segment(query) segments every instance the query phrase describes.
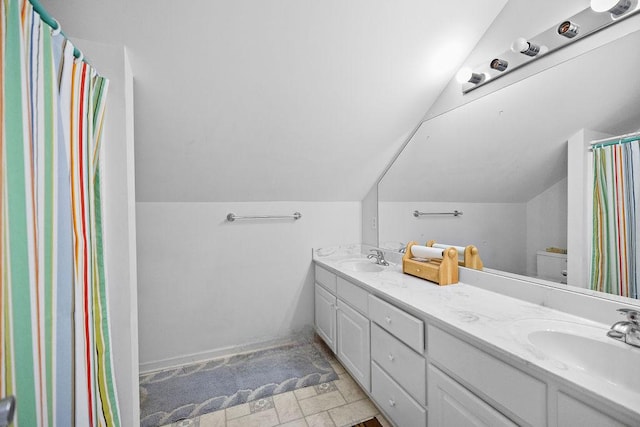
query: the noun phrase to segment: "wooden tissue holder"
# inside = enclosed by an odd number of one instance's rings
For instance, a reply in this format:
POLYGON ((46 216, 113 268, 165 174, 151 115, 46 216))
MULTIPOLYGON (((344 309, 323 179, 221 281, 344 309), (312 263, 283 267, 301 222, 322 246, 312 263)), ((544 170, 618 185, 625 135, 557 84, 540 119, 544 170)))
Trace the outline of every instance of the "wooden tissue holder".
POLYGON ((458 283, 458 251, 452 247, 444 249, 443 259, 431 259, 427 261, 418 261, 411 259, 413 256, 410 248, 418 243, 412 241, 408 243, 402 262, 403 269, 403 273, 412 275, 435 283, 441 286, 458 283))
MULTIPOLYGON (((458 262, 460 266, 464 267, 478 270, 483 271, 483 263, 479 256, 479 252, 478 248, 473 245, 469 245, 464 248, 464 256, 463 260, 458 262)), ((426 246, 431 247, 437 242, 434 240, 429 240, 426 244, 426 246)))

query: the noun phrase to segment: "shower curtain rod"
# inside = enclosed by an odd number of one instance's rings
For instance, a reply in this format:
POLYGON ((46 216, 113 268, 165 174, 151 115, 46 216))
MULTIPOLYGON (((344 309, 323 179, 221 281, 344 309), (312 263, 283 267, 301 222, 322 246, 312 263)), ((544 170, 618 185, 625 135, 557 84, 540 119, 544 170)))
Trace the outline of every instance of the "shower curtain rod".
POLYGON ((593 146, 597 145, 603 147, 620 143, 626 143, 635 141, 640 139, 640 130, 635 132, 631 133, 614 137, 605 138, 600 140, 592 141, 590 145, 593 146))
MULTIPOLYGON (((29 2, 32 6, 35 11, 39 14, 42 20, 54 30, 60 29, 60 25, 55 18, 50 15, 38 0, 29 0, 29 2)), ((74 50, 73 54, 75 58, 79 59, 84 60, 84 57, 81 51, 74 46, 74 50)), ((68 37, 61 31, 60 33, 68 40, 68 37)))

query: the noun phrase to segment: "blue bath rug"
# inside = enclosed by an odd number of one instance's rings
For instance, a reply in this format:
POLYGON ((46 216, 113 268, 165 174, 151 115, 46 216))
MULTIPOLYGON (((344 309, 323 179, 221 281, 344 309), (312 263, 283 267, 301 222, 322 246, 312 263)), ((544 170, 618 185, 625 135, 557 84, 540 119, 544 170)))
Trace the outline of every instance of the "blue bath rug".
POLYGON ((237 355, 142 375, 140 379, 141 409, 141 427, 155 427, 169 424, 182 419, 194 417, 236 405, 301 388, 332 381, 338 379, 328 360, 328 356, 318 343, 305 342, 298 344, 292 344, 251 353, 237 355))

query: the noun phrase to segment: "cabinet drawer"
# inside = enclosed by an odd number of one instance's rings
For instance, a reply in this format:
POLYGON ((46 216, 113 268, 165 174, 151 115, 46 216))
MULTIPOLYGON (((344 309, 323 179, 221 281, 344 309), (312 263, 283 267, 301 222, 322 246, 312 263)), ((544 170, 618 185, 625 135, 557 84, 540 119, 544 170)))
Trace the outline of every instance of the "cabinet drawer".
POLYGON ((428 329, 428 345, 430 361, 444 368, 463 383, 475 389, 478 393, 486 396, 494 402, 532 426, 539 426, 546 425, 546 385, 542 382, 503 362, 467 343, 441 330, 430 325, 428 329))
POLYGON ((416 402, 389 376, 373 361, 371 365, 372 375, 372 395, 375 401, 396 426, 426 426, 427 421, 426 416, 426 410, 416 402))
POLYGON ((334 294, 336 293, 337 283, 336 285, 337 278, 335 274, 315 264, 315 281, 323 286, 329 290, 334 294))
POLYGON ((424 354, 424 323, 420 320, 398 308, 372 295, 369 295, 369 318, 376 323, 419 353, 424 354))
POLYGON ((371 331, 371 358, 381 367, 401 386, 418 401, 421 405, 426 406, 426 392, 425 359, 420 355, 375 324, 372 324, 371 331))
POLYGON ((339 277, 337 279, 337 296, 365 315, 368 315, 368 293, 363 289, 339 277))

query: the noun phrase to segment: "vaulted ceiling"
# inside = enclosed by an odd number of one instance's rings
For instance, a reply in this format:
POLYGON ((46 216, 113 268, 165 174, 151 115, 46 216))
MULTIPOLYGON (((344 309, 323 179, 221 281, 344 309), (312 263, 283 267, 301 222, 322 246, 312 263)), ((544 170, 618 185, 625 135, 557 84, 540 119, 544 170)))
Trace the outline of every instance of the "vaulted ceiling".
POLYGON ((135 120, 137 200, 160 201, 362 200, 408 133, 426 113, 506 3, 506 0, 475 1, 439 2, 428 0, 274 0, 206 1, 142 0, 102 2, 79 0, 50 0, 42 2, 61 23, 67 36, 127 46, 135 79, 135 120))

